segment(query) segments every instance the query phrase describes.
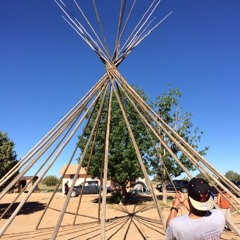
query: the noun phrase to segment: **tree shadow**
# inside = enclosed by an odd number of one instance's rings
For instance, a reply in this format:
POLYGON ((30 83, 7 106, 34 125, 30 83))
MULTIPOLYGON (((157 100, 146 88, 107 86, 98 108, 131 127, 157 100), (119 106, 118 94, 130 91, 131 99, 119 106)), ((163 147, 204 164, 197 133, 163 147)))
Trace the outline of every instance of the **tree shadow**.
MULTIPOLYGON (((107 239, 121 239, 125 240, 130 238, 132 229, 135 229, 136 234, 145 240, 149 239, 149 235, 152 233, 158 235, 160 240, 164 238, 164 230, 159 219, 154 219, 143 213, 153 208, 151 206, 137 204, 143 202, 153 202, 151 195, 141 195, 135 194, 132 199, 131 203, 126 206, 119 205, 115 206, 115 211, 119 211, 122 213, 118 216, 112 216, 106 219, 106 229, 107 239), (133 203, 136 206, 132 208, 133 203), (118 236, 124 236, 121 238, 118 236)), ((83 223, 73 225, 64 225, 59 229, 58 238, 62 238, 70 240, 85 239, 99 239, 101 236, 101 227, 97 218, 83 223)), ((50 239, 54 229, 52 228, 45 227, 34 231, 27 231, 16 233, 5 234, 2 239, 10 239, 21 240, 38 238, 39 239, 46 240, 50 239)), ((47 205, 37 202, 27 202, 18 214, 19 215, 27 215, 44 209, 47 205)), ((20 202, 15 202, 4 218, 9 218, 13 212, 18 206, 20 202)), ((0 204, 0 213, 1 215, 10 204, 0 204)), ((95 198, 93 202, 97 203, 99 198, 95 198)), ((81 217, 89 217, 87 216, 81 215, 81 217)))
MULTIPOLYGON (((125 197, 125 199, 121 202, 125 205, 137 205, 148 202, 153 202, 153 197, 151 195, 147 194, 135 194, 125 197)), ((157 200, 160 200, 160 202, 163 198, 163 196, 161 195, 157 195, 157 200)), ((95 203, 99 203, 99 199, 100 198, 96 198, 91 202, 95 203)), ((167 198, 168 200, 172 200, 175 198, 172 196, 168 196, 167 198)), ((111 197, 112 196, 108 196, 107 199, 107 203, 110 204, 112 203, 109 201, 108 201, 111 197)), ((101 201, 102 201, 102 197, 100 200, 101 201)))
MULTIPOLYGON (((44 210, 46 206, 47 205, 39 202, 33 201, 35 202, 26 202, 17 215, 26 215, 31 214, 35 212, 44 210)), ((15 202, 8 211, 2 218, 7 219, 10 217, 18 206, 19 204, 19 202, 15 202)), ((0 202, 0 215, 1 217, 5 210, 10 204, 6 203, 1 204, 0 202)))
MULTIPOLYGON (((168 200, 173 200, 174 198, 174 196, 169 196, 168 194, 167 199, 168 200)), ((159 200, 163 200, 163 195, 158 195, 157 198, 159 200)))

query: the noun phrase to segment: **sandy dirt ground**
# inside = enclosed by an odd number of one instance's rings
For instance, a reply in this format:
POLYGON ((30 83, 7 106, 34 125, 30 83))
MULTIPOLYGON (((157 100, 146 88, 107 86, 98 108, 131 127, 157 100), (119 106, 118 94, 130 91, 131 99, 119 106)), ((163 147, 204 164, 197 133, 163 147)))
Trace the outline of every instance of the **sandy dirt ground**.
MULTIPOLYGON (((105 229, 106 239, 121 240, 139 240, 143 239, 150 240, 154 240, 165 239, 164 230, 158 213, 150 196, 144 198, 145 202, 138 205, 129 205, 127 206, 106 204, 106 224, 105 229)), ((57 193, 53 199, 47 211, 43 214, 46 207, 52 194, 50 193, 33 193, 28 201, 6 229, 1 239, 22 240, 34 239, 39 240, 46 240, 51 239, 53 233, 66 198, 61 193, 57 193)), ((79 198, 71 198, 66 212, 57 235, 56 239, 101 239, 101 225, 98 220, 98 206, 97 195, 84 195, 81 204, 80 209, 76 215, 79 198)), ((16 194, 8 194, 0 201, 0 211, 1 215, 16 196, 16 194)), ((5 229, 6 224, 10 222, 13 211, 18 205, 16 202, 12 207, 13 209, 0 220, 0 228, 5 229)), ((222 234, 221 239, 232 239, 230 240, 240 239, 234 232, 226 231, 222 234)), ((240 228, 240 216, 233 212, 232 219, 235 224, 240 228)), ((161 212, 166 219, 170 211, 168 207, 161 212)), ((185 215, 186 211, 183 206, 179 211, 179 215, 185 215)), ((16 201, 19 202, 27 195, 25 194, 16 201)), ((158 197, 161 198, 160 194, 158 197)))

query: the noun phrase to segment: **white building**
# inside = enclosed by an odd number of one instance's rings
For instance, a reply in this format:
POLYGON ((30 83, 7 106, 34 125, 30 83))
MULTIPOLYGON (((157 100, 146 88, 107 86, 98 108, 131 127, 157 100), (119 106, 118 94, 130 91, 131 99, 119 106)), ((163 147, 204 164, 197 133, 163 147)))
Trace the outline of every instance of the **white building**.
MULTIPOLYGON (((74 164, 70 165, 69 166, 67 170, 64 175, 62 183, 62 193, 64 193, 64 185, 68 180, 68 183, 69 187, 70 187, 73 181, 73 179, 75 175, 76 171, 78 167, 78 164, 72 165, 74 164)), ((92 178, 92 175, 88 174, 87 177, 86 176, 86 172, 86 168, 81 168, 79 173, 78 176, 77 180, 75 184, 75 186, 80 184, 84 182, 85 176, 86 178, 86 181, 96 180, 100 181, 99 180, 98 178, 92 178)), ((60 171, 61 176, 64 172, 67 166, 68 165, 64 165, 60 171)))

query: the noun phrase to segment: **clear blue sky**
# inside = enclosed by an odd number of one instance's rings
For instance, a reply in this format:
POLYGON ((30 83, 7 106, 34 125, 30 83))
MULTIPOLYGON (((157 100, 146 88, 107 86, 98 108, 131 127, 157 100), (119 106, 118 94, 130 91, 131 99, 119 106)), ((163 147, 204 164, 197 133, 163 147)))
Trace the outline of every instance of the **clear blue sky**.
MULTIPOLYGON (((152 100, 168 90, 168 85, 171 84, 182 92, 181 103, 184 109, 191 113, 193 124, 203 130, 202 146, 210 146, 206 159, 223 174, 229 169, 240 173, 239 141, 240 131, 240 96, 239 92, 240 86, 240 0, 234 0, 190 0, 162 0, 158 10, 155 15, 159 20, 172 10, 172 15, 139 46, 129 56, 120 66, 120 71, 129 83, 140 86, 152 100)), ((61 17, 62 12, 53 1, 49 0, 8 0, 1 3, 0 14, 0 75, 1 91, 0 98, 1 106, 0 131, 8 133, 9 138, 15 143, 15 149, 20 159, 75 105, 75 104, 93 85, 106 71, 97 56, 67 24, 61 17)), ((110 5, 105 9, 101 8, 106 35, 111 41, 115 40, 116 26, 113 17, 118 18, 114 11, 109 11, 110 5)), ((90 6, 86 6, 86 14, 91 17, 94 11, 89 0, 90 6)), ((119 1, 100 1, 113 4, 113 9, 118 9, 119 1)), ((147 1, 139 0, 138 7, 139 13, 147 1)), ((63 162, 50 173, 57 175, 63 162)))

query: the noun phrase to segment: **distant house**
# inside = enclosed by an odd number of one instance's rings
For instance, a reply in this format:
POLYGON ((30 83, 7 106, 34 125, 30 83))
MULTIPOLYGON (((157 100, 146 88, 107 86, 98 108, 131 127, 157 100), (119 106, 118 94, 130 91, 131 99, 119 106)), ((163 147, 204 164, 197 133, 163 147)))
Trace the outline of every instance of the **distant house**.
MULTIPOLYGON (((78 164, 72 164, 71 166, 70 164, 64 175, 62 182, 62 193, 64 193, 64 184, 68 181, 69 188, 71 185, 77 169, 78 168, 78 164)), ((86 175, 86 168, 81 168, 79 173, 78 176, 75 186, 80 184, 83 183, 86 175)), ((108 178, 107 184, 107 188, 110 189, 118 188, 118 183, 115 183, 109 179, 108 178)), ((97 181, 95 180, 99 181, 99 185, 100 183, 100 179, 96 177, 94 179, 93 176, 90 174, 88 174, 86 178, 86 181, 90 181, 92 180, 97 181)), ((135 180, 130 182, 129 182, 128 186, 129 190, 131 186, 134 182, 141 181, 145 183, 145 179, 139 178, 135 180)), ((60 171, 61 172, 59 172, 62 176, 64 172, 67 166, 68 165, 64 165, 60 171)))
MULTIPOLYGON (((69 187, 71 186, 72 182, 78 167, 78 164, 72 164, 71 166, 70 164, 67 170, 64 175, 62 183, 62 191, 64 194, 64 185, 68 180, 69 187)), ((85 178, 85 176, 87 181, 94 180, 100 180, 97 178, 92 178, 92 175, 88 174, 86 178, 86 168, 81 168, 76 182, 75 185, 79 185, 80 184, 84 181, 85 178)), ((60 171, 59 173, 62 175, 64 172, 67 166, 68 165, 64 165, 60 171)))
MULTIPOLYGON (((23 176, 17 183, 14 187, 13 190, 13 192, 18 193, 27 185, 26 190, 25 188, 24 192, 28 192, 30 188, 34 185, 38 178, 37 176, 33 177, 34 176, 23 176)), ((38 186, 36 186, 34 192, 38 192, 39 191, 38 186)))

